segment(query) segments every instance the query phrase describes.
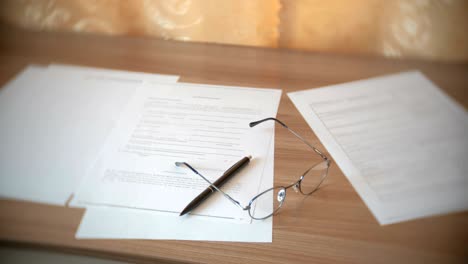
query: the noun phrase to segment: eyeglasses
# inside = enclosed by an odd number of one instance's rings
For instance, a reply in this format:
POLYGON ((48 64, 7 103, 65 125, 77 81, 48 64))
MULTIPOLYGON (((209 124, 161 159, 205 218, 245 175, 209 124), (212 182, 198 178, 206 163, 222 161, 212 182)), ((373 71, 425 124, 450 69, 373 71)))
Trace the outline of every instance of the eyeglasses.
POLYGON ((275 215, 285 202, 286 196, 286 191, 291 188, 304 195, 309 195, 318 190, 328 174, 328 172, 331 162, 331 160, 320 151, 291 129, 286 124, 275 118, 266 118, 249 124, 250 127, 254 127, 266 121, 275 121, 290 132, 309 147, 324 160, 322 160, 310 167, 300 176, 298 180, 286 186, 276 186, 259 193, 250 200, 247 206, 245 206, 217 187, 209 180, 186 162, 176 162, 176 166, 185 166, 205 180, 213 188, 219 192, 234 204, 243 210, 248 211, 250 218, 257 220, 263 220, 275 215))

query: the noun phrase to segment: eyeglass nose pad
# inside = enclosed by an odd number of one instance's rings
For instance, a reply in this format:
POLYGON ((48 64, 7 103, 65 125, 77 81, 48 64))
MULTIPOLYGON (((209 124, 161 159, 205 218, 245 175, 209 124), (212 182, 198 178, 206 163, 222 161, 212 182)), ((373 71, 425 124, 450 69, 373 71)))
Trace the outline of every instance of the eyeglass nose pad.
POLYGON ((294 185, 293 188, 293 189, 296 193, 300 191, 299 188, 299 183, 298 183, 294 185))
POLYGON ((283 189, 278 192, 277 197, 278 202, 281 202, 285 199, 286 191, 283 189))

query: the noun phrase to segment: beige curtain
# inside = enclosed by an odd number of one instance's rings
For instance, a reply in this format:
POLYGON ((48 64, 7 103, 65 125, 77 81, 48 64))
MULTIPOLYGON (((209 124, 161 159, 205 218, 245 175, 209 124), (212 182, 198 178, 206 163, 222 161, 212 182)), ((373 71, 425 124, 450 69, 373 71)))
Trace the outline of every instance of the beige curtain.
POLYGON ((0 4, 0 19, 7 23, 36 30, 74 31, 116 35, 129 35, 152 36, 165 39, 270 47, 276 47, 329 52, 370 54, 397 57, 413 57, 449 61, 468 61, 468 36, 465 28, 468 23, 468 0, 329 0, 325 1, 321 0, 3 0, 0 4))
POLYGON ((417 57, 438 60, 468 60, 468 1, 464 0, 354 0, 350 1, 338 0, 298 0, 290 1, 284 0, 283 9, 281 15, 281 29, 280 46, 299 49, 376 54, 393 57, 417 57))

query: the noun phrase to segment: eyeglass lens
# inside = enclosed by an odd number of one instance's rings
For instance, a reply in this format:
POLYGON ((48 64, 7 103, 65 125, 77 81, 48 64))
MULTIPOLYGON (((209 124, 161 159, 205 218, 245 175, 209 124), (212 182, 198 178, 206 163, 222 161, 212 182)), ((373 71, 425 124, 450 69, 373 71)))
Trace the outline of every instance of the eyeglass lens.
MULTIPOLYGON (((284 202, 286 197, 286 189, 283 187, 275 187, 262 193, 253 199, 250 208, 249 213, 252 218, 260 220, 260 219, 264 219, 272 215, 278 211, 284 202)), ((305 194, 309 194, 317 190, 327 175, 328 171, 329 164, 327 161, 323 161, 313 166, 304 173, 303 176, 300 187, 301 193, 305 194)))
POLYGON ((327 174, 329 165, 327 161, 323 161, 315 165, 308 170, 306 172, 303 176, 303 178, 301 182, 300 189, 303 194, 309 194, 317 190, 323 181, 327 174))
POLYGON ((263 193, 254 198, 251 203, 249 213, 252 218, 257 219, 263 219, 268 217, 275 213, 279 209, 283 203, 286 197, 286 190, 282 187, 274 187, 263 193), (272 202, 273 199, 273 204, 272 202))

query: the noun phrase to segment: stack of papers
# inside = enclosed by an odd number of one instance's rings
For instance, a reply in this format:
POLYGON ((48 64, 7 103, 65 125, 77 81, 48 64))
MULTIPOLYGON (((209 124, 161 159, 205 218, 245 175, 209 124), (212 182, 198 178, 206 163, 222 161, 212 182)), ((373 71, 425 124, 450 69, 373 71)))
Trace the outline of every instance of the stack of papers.
MULTIPOLYGON (((216 218, 195 216, 182 217, 172 214, 165 214, 157 211, 99 206, 87 206, 86 211, 78 230, 76 234, 76 238, 91 239, 160 239, 183 240, 225 241, 238 242, 272 242, 272 218, 260 221, 253 221, 249 224, 241 223, 224 219, 221 220, 216 218)), ((274 145, 272 143, 265 168, 264 175, 260 189, 264 190, 273 186, 273 177, 265 177, 273 174, 274 145)))
POLYGON ((248 126, 249 122, 276 115, 281 94, 281 90, 176 83, 179 77, 60 65, 49 65, 48 67, 30 66, 0 90, 0 146, 0 197, 63 205, 70 201, 70 206, 88 208, 77 233, 78 238, 131 238, 271 242, 272 225, 270 220, 252 222, 247 213, 234 206, 221 195, 216 194, 188 216, 178 217, 183 207, 209 185, 189 170, 174 166, 175 161, 187 161, 210 179, 215 180, 231 165, 244 156, 251 155, 255 157, 248 166, 222 188, 244 204, 260 191, 272 187, 273 181, 274 123, 252 128, 248 126))
POLYGON ((137 86, 147 79, 170 83, 177 82, 178 76, 153 75, 58 65, 50 65, 49 67, 33 66, 28 67, 0 90, 0 146, 2 146, 0 154, 0 195, 4 197, 41 202, 58 205, 65 205, 81 179, 95 160, 104 142, 118 119, 123 108, 134 93, 137 86))

